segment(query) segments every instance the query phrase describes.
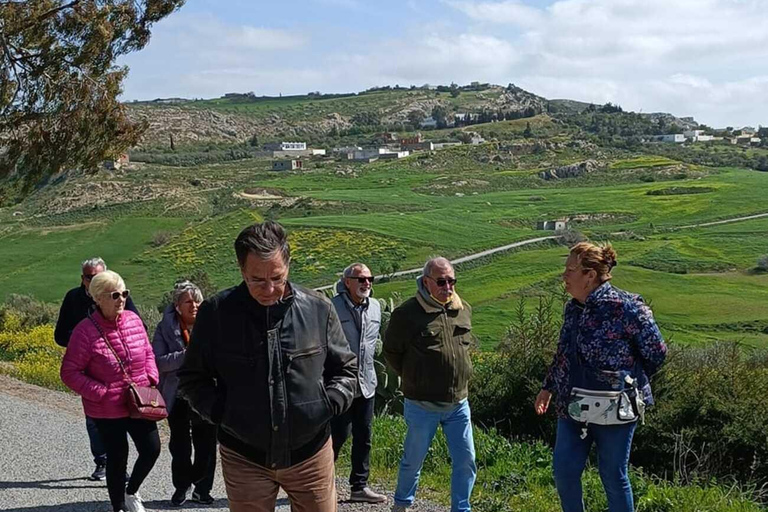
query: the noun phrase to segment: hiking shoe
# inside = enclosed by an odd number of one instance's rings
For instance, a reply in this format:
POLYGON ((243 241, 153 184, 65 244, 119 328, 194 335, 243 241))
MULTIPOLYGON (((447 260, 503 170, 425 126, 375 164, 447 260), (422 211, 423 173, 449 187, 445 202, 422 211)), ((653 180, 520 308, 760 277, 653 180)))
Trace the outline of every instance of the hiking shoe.
POLYGON ((385 495, 374 492, 373 490, 366 486, 362 489, 358 490, 352 490, 350 496, 349 501, 352 502, 377 503, 384 503, 387 499, 385 495))
POLYGON ((89 478, 89 480, 94 481, 101 481, 106 479, 106 463, 97 463, 94 471, 89 478))
POLYGON ((144 507, 140 496, 137 491, 134 495, 125 493, 125 506, 126 512, 146 512, 144 507))
POLYGON ((174 506, 181 506, 187 501, 190 488, 189 487, 182 489, 176 489, 171 498, 171 504, 174 506))
POLYGON ((192 495, 192 500, 196 502, 201 504, 208 505, 213 504, 215 500, 210 494, 209 492, 201 492, 195 491, 192 495))

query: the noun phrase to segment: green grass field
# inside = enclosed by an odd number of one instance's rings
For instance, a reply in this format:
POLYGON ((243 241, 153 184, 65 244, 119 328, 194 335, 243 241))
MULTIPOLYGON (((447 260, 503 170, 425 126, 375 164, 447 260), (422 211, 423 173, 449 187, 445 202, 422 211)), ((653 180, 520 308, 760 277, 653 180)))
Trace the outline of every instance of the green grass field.
MULTIPOLYGON (((686 343, 725 338, 768 346, 768 275, 754 271, 759 256, 768 254, 768 218, 700 228, 675 229, 682 226, 767 212, 768 173, 730 168, 712 169, 682 164, 668 158, 608 150, 607 166, 579 178, 545 181, 536 176, 537 170, 587 159, 590 151, 566 146, 494 161, 494 155, 507 155, 493 143, 475 147, 464 146, 396 161, 361 165, 327 162, 303 172, 269 173, 267 161, 258 159, 181 169, 147 165, 121 176, 122 187, 139 197, 148 186, 160 191, 154 199, 94 208, 85 206, 58 213, 47 211, 56 198, 77 189, 77 179, 42 190, 14 208, 0 210, 0 295, 27 293, 48 301, 57 301, 79 281, 78 262, 97 254, 124 275, 138 303, 152 306, 179 276, 203 269, 219 289, 239 281, 232 245, 235 236, 246 224, 265 217, 277 218, 287 226, 294 241, 293 279, 310 286, 330 284, 351 260, 367 261, 376 273, 420 267, 429 255, 461 256, 545 234, 535 229, 537 221, 579 215, 572 227, 591 238, 616 242, 620 263, 614 273, 616 285, 648 297, 666 334, 686 343), (264 190, 287 198, 302 197, 301 207, 248 200, 239 195, 245 190, 264 190), (649 196, 648 191, 673 189, 705 188, 708 192, 649 196), (152 243, 158 232, 168 232, 170 241, 159 247, 152 243)), ((519 298, 555 288, 567 248, 544 246, 501 255, 459 271, 459 291, 474 307, 474 330, 485 349, 494 347, 505 333, 519 298)), ((376 285, 377 296, 413 293, 412 278, 376 285)), ((505 122, 508 127, 521 127, 520 120, 505 122)))

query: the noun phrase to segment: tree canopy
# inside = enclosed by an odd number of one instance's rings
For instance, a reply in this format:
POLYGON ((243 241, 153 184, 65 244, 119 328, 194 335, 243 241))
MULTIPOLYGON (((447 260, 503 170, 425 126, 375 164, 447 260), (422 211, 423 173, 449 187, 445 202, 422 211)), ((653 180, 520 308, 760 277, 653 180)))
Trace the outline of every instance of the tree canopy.
POLYGON ((184 0, 32 0, 28 1, 0 0, 0 177, 17 176, 28 189, 42 178, 63 170, 95 168, 105 158, 114 157, 137 142, 145 126, 129 121, 125 107, 117 100, 128 69, 114 65, 119 56, 141 49, 149 42, 151 26, 183 5, 184 0))

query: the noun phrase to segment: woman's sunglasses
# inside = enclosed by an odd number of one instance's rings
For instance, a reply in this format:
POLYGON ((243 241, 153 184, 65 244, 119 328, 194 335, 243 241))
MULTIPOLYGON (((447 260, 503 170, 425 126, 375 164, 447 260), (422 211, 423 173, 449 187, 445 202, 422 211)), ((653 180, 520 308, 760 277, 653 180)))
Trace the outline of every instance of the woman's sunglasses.
POLYGON ((126 289, 127 290, 121 291, 123 292, 114 291, 109 294, 109 296, 114 300, 118 300, 121 296, 123 299, 127 299, 130 295, 130 291, 126 289))

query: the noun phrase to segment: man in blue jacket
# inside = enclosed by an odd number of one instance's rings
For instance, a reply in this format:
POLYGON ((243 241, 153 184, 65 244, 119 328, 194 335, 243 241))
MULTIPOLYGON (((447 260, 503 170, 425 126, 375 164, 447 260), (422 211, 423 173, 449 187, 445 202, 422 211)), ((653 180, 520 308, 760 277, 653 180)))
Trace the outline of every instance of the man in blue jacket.
POLYGON ((344 270, 343 276, 337 284, 337 294, 332 301, 351 349, 358 358, 357 389, 351 407, 343 414, 332 419, 332 432, 334 456, 336 459, 347 438, 352 432, 352 465, 349 480, 351 488, 350 501, 357 502, 378 503, 386 501, 386 497, 373 491, 368 486, 370 452, 371 448, 371 427, 374 410, 374 403, 377 380, 373 361, 381 323, 381 309, 378 301, 370 297, 372 290, 373 276, 368 267, 361 263, 353 263, 344 270))

